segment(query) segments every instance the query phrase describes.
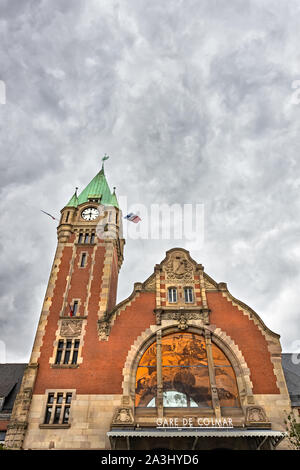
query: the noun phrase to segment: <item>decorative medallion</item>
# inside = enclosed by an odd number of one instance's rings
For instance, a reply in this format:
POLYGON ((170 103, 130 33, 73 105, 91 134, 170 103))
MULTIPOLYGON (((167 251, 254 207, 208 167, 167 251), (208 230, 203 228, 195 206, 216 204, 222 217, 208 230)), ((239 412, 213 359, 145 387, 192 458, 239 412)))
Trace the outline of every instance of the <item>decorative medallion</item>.
POLYGON ((123 407, 121 408, 117 408, 114 415, 112 423, 112 425, 130 425, 134 423, 133 413, 131 408, 127 407, 123 407))

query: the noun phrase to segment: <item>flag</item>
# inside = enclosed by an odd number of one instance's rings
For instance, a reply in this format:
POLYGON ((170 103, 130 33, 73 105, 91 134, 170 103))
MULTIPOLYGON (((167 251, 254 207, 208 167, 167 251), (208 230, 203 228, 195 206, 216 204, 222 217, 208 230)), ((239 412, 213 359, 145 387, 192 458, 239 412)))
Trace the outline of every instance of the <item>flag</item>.
POLYGON ((128 215, 124 217, 126 219, 135 223, 137 223, 142 220, 141 219, 138 215, 131 213, 128 214, 128 215))
POLYGON ((40 211, 49 216, 54 220, 59 220, 53 216, 47 212, 46 212, 42 210, 40 211))
POLYGON ((70 304, 68 304, 69 308, 69 316, 72 317, 73 315, 73 310, 70 304))

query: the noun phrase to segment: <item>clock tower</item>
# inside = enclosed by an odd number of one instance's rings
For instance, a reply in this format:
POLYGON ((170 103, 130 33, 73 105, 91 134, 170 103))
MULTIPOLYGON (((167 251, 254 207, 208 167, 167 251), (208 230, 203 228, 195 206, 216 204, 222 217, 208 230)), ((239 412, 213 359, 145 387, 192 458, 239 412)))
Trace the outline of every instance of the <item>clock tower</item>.
POLYGON ((6 438, 7 447, 22 448, 26 437, 29 411, 46 395, 49 401, 46 405, 47 415, 41 426, 46 428, 50 426, 67 427, 70 403, 75 397, 75 391, 85 393, 96 393, 101 380, 97 375, 97 368, 90 368, 97 365, 97 357, 101 353, 98 349, 105 333, 105 316, 116 304, 118 273, 123 261, 123 250, 125 241, 122 237, 122 217, 115 192, 109 189, 102 164, 101 169, 80 194, 75 193, 61 211, 61 216, 57 230, 58 242, 30 360, 27 366, 20 391, 17 397, 6 438), (68 393, 60 392, 67 389, 68 393))

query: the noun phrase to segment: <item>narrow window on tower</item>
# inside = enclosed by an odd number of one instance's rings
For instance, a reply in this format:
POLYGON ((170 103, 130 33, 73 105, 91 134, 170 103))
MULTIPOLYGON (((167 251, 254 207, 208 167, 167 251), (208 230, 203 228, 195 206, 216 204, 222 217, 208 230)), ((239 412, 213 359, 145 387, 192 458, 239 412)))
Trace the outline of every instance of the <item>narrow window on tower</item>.
POLYGON ((73 303, 72 314, 72 316, 76 316, 78 309, 78 304, 79 304, 77 300, 76 299, 73 303))
POLYGON ((65 223, 67 223, 69 219, 70 211, 68 211, 66 215, 65 223))
POLYGON ((172 287, 168 289, 168 299, 169 303, 176 303, 177 301, 177 289, 173 287, 172 287))
POLYGON ((64 359, 64 364, 69 364, 71 355, 72 347, 72 340, 67 340, 66 343, 66 345, 64 359))
POLYGON ((86 259, 87 255, 86 253, 82 253, 81 258, 80 267, 85 267, 86 263, 86 259))
POLYGON ((95 243, 95 233, 92 233, 91 236, 90 243, 93 244, 95 243))
POLYGON ((89 243, 89 234, 87 231, 85 234, 84 242, 85 244, 89 243))
POLYGON ((59 339, 58 346, 56 357, 55 364, 61 364, 62 358, 64 347, 64 341, 59 339))
POLYGON ((83 243, 83 233, 81 232, 79 233, 78 242, 79 244, 83 243))
POLYGON ((74 343, 72 359, 72 364, 77 364, 78 354, 80 341, 79 340, 75 340, 74 343))

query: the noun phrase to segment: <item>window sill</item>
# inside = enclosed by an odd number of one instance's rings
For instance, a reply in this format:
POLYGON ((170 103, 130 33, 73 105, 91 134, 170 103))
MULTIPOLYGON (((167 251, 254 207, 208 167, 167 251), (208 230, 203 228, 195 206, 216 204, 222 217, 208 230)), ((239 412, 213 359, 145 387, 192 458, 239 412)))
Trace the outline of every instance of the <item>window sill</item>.
POLYGON ((42 429, 65 429, 70 428, 71 425, 69 423, 67 424, 39 424, 39 428, 42 429))
POLYGON ((95 242, 91 243, 90 242, 86 243, 78 243, 78 242, 74 244, 77 246, 85 246, 83 247, 93 246, 97 244, 95 242))
POLYGON ((85 319, 88 317, 85 315, 77 315, 73 316, 65 315, 60 315, 59 319, 65 319, 80 320, 85 319))
POLYGON ((79 367, 79 364, 53 364, 52 363, 51 368, 64 369, 74 369, 79 367))

